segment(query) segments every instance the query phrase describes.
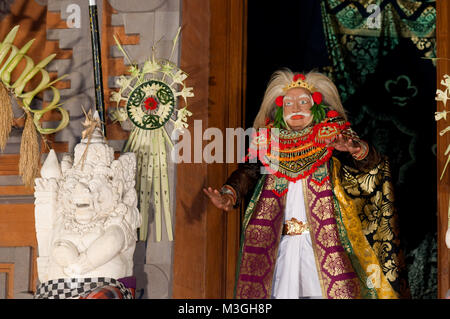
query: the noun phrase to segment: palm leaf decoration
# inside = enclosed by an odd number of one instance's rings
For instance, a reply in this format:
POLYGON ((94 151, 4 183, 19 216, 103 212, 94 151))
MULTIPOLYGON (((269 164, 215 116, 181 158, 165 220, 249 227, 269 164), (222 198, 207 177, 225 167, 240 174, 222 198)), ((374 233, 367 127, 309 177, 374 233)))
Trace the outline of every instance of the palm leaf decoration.
POLYGON ((7 141, 13 125, 13 115, 11 98, 15 99, 20 107, 24 110, 26 118, 20 148, 19 171, 25 185, 31 187, 39 173, 39 154, 38 133, 43 134, 52 134, 65 128, 69 121, 69 114, 65 109, 61 108, 59 103, 60 99, 59 91, 53 85, 67 75, 60 77, 53 81, 50 81, 50 75, 44 68, 55 58, 56 54, 52 54, 36 64, 31 57, 27 56, 27 52, 32 45, 35 39, 30 40, 20 49, 13 44, 15 38, 19 29, 19 25, 13 27, 0 44, 0 150, 4 150, 7 141), (61 115, 61 120, 56 128, 46 128, 42 127, 40 120, 48 111, 58 111, 61 115), (32 103, 35 97, 40 93, 49 89, 53 92, 53 97, 49 104, 41 109, 36 109, 32 107, 32 103), (22 60, 25 60, 26 64, 17 79, 13 81, 11 75, 22 60), (27 85, 37 74, 41 74, 41 80, 37 86, 31 89, 26 90, 27 85))
POLYGON ((173 41, 173 46, 170 60, 155 58, 155 47, 152 56, 140 67, 129 57, 116 37, 114 37, 118 47, 131 65, 129 69, 130 76, 123 75, 116 80, 120 91, 112 92, 111 101, 116 102, 118 107, 110 114, 112 119, 123 124, 131 122, 131 132, 123 151, 135 152, 137 159, 137 178, 136 187, 139 198, 139 205, 142 222, 139 232, 139 240, 146 241, 148 233, 149 209, 153 199, 156 241, 162 241, 162 215, 164 215, 167 235, 169 241, 173 241, 170 201, 170 191, 168 175, 167 151, 166 144, 170 150, 174 146, 167 130, 167 124, 172 123, 175 130, 182 130, 188 127, 187 118, 193 114, 187 108, 187 98, 194 96, 192 87, 186 87, 185 80, 189 76, 170 61, 180 32, 180 28, 173 41), (177 107, 179 98, 183 98, 186 106, 182 108, 177 107))

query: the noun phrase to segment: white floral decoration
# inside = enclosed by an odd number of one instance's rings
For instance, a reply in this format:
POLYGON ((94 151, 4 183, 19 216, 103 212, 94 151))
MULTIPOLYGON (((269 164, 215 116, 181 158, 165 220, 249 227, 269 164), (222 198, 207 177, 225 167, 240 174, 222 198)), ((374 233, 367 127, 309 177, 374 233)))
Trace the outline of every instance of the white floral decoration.
MULTIPOLYGON (((173 240, 170 204, 170 194, 167 165, 167 156, 166 143, 172 148, 173 143, 166 129, 166 124, 170 121, 173 125, 174 130, 185 130, 188 126, 188 118, 193 114, 188 109, 187 98, 194 97, 193 88, 186 86, 185 81, 189 76, 175 64, 166 59, 156 59, 154 47, 152 57, 146 60, 141 67, 132 62, 115 36, 114 37, 119 49, 124 55, 130 65, 127 76, 123 75, 117 78, 115 82, 119 89, 111 94, 110 100, 116 103, 116 109, 110 112, 111 118, 121 123, 130 122, 133 127, 127 142, 124 148, 124 152, 133 152, 137 155, 138 165, 138 182, 136 186, 138 191, 140 204, 140 211, 143 221, 139 232, 140 240, 146 240, 147 236, 148 214, 149 204, 154 206, 155 235, 157 241, 161 241, 161 216, 164 214, 168 240, 173 240), (133 107, 129 107, 128 102, 134 93, 142 105, 137 106, 132 102, 133 107), (151 99, 158 100, 157 108, 147 108, 146 100, 152 103, 151 99), (182 97, 184 102, 182 109, 176 109, 182 97), (127 101, 127 107, 123 107, 123 101, 127 101), (146 115, 147 115, 146 123, 143 122, 146 115), (152 126, 145 126, 150 123, 152 126)), ((172 56, 180 32, 178 28, 178 32, 173 41, 172 56)))

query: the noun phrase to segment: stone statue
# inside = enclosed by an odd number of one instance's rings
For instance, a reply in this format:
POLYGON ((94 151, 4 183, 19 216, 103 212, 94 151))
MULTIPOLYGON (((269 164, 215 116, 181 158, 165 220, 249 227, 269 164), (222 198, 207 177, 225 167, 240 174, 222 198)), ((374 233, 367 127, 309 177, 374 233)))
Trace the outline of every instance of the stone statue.
POLYGON ((90 134, 75 146, 73 162, 70 155, 65 155, 59 165, 55 152, 51 150, 41 169, 41 178, 35 179, 35 215, 38 246, 38 275, 41 285, 52 280, 103 277, 117 279, 132 276, 133 268, 133 255, 137 238, 137 229, 142 221, 137 206, 137 195, 135 189, 136 159, 134 153, 124 153, 115 161, 113 148, 106 144, 99 128, 94 126, 90 134))

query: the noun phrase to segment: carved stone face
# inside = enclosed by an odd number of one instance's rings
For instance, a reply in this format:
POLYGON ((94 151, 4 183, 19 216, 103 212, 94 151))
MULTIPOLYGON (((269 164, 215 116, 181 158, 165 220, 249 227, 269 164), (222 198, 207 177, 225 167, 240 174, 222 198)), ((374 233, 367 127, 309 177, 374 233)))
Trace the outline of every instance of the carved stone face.
POLYGON ((82 224, 86 224, 90 222, 96 215, 93 204, 93 197, 89 190, 86 186, 79 182, 78 182, 72 194, 72 202, 75 207, 75 219, 78 223, 82 224))
POLYGON ((74 176, 66 180, 63 186, 64 191, 69 212, 72 211, 76 222, 80 224, 88 224, 99 218, 105 217, 113 211, 117 196, 115 196, 113 187, 111 181, 107 177, 100 175, 90 177, 86 176, 74 176))

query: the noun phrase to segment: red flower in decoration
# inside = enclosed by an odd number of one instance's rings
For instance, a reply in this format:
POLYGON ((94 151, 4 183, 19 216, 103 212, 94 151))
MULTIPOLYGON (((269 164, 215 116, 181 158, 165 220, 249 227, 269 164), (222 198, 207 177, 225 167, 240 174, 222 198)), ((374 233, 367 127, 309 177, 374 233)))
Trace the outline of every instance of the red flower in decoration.
POLYGON ((333 118, 339 116, 339 113, 338 112, 334 110, 331 110, 327 112, 327 117, 329 118, 333 118))
POLYGON ((306 79, 304 75, 302 74, 295 74, 293 78, 294 83, 295 82, 296 82, 300 77, 302 81, 305 81, 306 79))
POLYGON ((314 103, 318 105, 321 104, 323 97, 321 93, 319 92, 314 92, 312 95, 312 96, 314 103))
POLYGON ((145 100, 144 104, 144 108, 145 106, 146 110, 155 110, 157 108, 158 104, 158 103, 153 97, 149 97, 145 100))
POLYGON ((283 105, 283 102, 284 96, 278 96, 275 101, 276 105, 280 107, 284 106, 283 105))

